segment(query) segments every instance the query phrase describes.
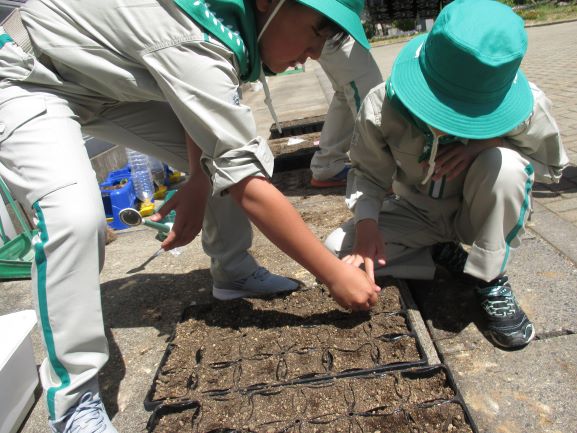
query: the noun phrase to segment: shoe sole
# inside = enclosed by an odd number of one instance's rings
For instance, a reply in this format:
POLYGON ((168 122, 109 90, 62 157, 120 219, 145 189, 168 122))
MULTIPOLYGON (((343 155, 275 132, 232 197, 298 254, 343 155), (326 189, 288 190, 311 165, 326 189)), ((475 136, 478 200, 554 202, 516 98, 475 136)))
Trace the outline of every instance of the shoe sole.
POLYGON ((300 285, 296 284, 295 288, 278 291, 264 292, 254 292, 235 290, 221 289, 213 286, 212 293, 213 297, 219 300, 225 301, 243 298, 247 298, 264 297, 276 295, 282 293, 287 293, 292 292, 298 289, 300 285))
POLYGON ((490 331, 488 332, 488 336, 493 343, 500 348, 505 349, 513 350, 516 349, 520 349, 527 346, 534 338, 536 333, 534 325, 530 327, 532 328, 531 334, 525 343, 520 345, 514 346, 509 346, 501 344, 497 339, 493 337, 493 333, 490 331))

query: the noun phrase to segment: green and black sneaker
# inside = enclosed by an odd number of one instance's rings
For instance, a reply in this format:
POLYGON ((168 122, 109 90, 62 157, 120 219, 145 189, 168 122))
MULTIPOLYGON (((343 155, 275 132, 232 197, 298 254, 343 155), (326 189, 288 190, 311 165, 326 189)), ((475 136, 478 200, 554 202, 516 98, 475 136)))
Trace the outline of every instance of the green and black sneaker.
POLYGON ((487 321, 487 336, 498 346, 511 349, 518 348, 525 346, 535 337, 535 328, 519 305, 513 293, 507 276, 504 275, 495 279, 488 283, 484 282, 479 282, 476 288, 477 295, 479 299, 487 321))
POLYGON ((444 242, 442 243, 438 243, 432 246, 431 253, 432 258, 435 264, 444 268, 454 277, 462 278, 464 276, 463 272, 465 264, 468 258, 468 254, 458 242, 444 242))

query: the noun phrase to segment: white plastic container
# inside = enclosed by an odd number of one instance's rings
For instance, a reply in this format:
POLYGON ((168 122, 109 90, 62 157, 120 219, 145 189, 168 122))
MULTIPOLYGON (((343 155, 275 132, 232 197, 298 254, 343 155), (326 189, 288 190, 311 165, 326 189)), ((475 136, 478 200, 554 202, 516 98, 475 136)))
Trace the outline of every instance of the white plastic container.
POLYGON ((34 391, 38 383, 38 377, 30 334, 36 323, 36 314, 32 309, 0 316, 0 433, 15 433, 33 405, 34 401, 34 391))
POLYGON ((132 149, 126 148, 127 159, 131 170, 131 176, 137 198, 143 203, 151 202, 155 191, 151 172, 149 162, 148 156, 132 149))
POLYGON ((164 164, 159 160, 151 156, 148 156, 151 173, 154 184, 158 187, 166 185, 166 174, 164 164))

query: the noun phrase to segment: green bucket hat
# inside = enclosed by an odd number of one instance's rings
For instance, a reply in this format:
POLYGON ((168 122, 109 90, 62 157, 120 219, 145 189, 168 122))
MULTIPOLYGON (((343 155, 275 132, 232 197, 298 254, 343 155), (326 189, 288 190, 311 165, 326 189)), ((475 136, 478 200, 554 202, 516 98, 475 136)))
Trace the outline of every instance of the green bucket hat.
POLYGON ((416 116, 430 125, 448 134, 475 139, 497 137, 511 130, 529 117, 533 108, 533 97, 526 77, 519 67, 527 47, 527 37, 522 19, 508 7, 494 0, 455 0, 441 11, 430 33, 412 39, 401 51, 394 63, 390 79, 394 91, 405 106, 416 116))
POLYGON ((360 44, 366 49, 370 49, 370 44, 366 36, 364 29, 360 20, 360 16, 364 7, 364 0, 297 0, 298 2, 319 12, 340 26, 360 44))

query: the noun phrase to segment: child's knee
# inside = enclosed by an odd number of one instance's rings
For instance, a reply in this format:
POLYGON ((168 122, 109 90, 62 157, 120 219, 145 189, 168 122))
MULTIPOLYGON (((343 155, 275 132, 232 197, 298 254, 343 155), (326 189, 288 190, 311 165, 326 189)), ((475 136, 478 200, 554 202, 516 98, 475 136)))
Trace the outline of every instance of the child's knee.
POLYGON ((327 248, 330 252, 339 257, 343 257, 351 252, 354 240, 354 222, 350 220, 330 233, 327 237, 324 243, 327 248))
POLYGON ((526 189, 527 183, 532 184, 533 176, 533 172, 529 161, 519 153, 511 149, 498 147, 488 149, 480 153, 471 166, 468 173, 465 187, 466 189, 477 188, 481 188, 487 193, 497 193, 500 191, 513 193, 526 189))
POLYGON ((324 244, 331 253, 338 256, 340 252, 342 244, 345 234, 341 228, 339 227, 328 235, 324 243, 324 244))

